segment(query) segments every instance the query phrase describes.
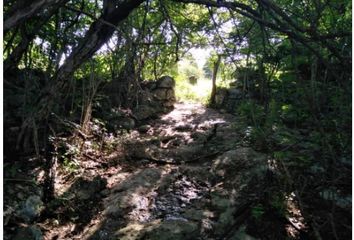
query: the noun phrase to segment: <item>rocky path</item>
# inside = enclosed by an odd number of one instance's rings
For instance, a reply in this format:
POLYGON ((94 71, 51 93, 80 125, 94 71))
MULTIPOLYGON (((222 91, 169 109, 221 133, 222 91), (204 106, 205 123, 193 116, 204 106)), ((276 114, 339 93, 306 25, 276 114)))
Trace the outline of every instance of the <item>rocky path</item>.
MULTIPOLYGON (((99 239, 103 240, 118 239, 226 239, 255 239, 246 233, 248 227, 247 223, 253 218, 251 212, 264 192, 264 187, 267 182, 267 157, 242 144, 242 136, 233 128, 237 121, 235 116, 220 113, 197 104, 187 104, 177 103, 174 110, 158 119, 152 120, 129 133, 129 137, 122 143, 124 155, 101 167, 93 159, 90 168, 88 163, 81 177, 77 178, 70 184, 64 179, 59 179, 57 184, 63 183, 66 187, 58 187, 60 196, 58 201, 53 203, 32 228, 25 227, 22 234, 33 235, 25 239, 41 239, 34 233, 40 228, 44 239, 99 239)), ((21 239, 22 235, 17 234, 16 239, 21 239)))
POLYGON ((173 111, 159 119, 142 126, 136 132, 130 133, 134 136, 126 144, 128 161, 136 163, 134 168, 114 174, 107 178, 108 188, 107 196, 103 200, 103 209, 87 226, 79 236, 71 236, 71 239, 246 239, 253 239, 239 228, 249 215, 249 206, 257 195, 258 189, 249 186, 250 182, 261 178, 266 168, 266 157, 248 148, 237 146, 240 136, 233 130, 232 123, 236 120, 232 115, 222 114, 198 104, 177 104, 173 111))

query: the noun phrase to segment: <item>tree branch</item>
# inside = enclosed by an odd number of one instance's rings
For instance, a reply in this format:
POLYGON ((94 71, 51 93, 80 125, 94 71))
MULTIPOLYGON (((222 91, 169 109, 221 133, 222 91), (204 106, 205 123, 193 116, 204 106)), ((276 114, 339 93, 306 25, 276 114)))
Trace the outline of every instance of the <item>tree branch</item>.
POLYGON ((29 6, 24 6, 26 7, 15 5, 16 6, 14 7, 18 9, 13 9, 11 10, 12 14, 6 19, 4 21, 3 27, 4 33, 5 33, 12 28, 13 28, 17 26, 23 22, 41 11, 43 11, 47 8, 53 5, 61 5, 65 4, 68 0, 38 0, 36 1, 29 1, 29 6))

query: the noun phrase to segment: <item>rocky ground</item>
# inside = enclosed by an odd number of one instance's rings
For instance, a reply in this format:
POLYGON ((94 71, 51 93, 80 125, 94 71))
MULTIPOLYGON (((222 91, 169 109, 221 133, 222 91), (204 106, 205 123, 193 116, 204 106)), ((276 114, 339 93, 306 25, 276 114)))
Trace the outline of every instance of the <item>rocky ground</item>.
POLYGON ((287 195, 288 218, 276 213, 277 209, 268 210, 263 199, 274 199, 271 189, 276 183, 275 168, 266 154, 255 151, 244 140, 247 134, 236 131, 235 126, 239 120, 235 116, 206 108, 201 105, 177 103, 173 111, 157 119, 148 121, 127 133, 125 138, 120 140, 108 156, 98 156, 87 154, 80 164, 80 169, 69 174, 63 171, 59 171, 56 181, 57 198, 45 206, 41 201, 42 191, 40 184, 43 180, 44 172, 39 166, 44 165, 38 159, 34 159, 24 166, 5 166, 5 198, 4 213, 5 239, 21 240, 26 239, 173 239, 296 239, 306 232, 307 226, 295 199, 295 193, 287 195))

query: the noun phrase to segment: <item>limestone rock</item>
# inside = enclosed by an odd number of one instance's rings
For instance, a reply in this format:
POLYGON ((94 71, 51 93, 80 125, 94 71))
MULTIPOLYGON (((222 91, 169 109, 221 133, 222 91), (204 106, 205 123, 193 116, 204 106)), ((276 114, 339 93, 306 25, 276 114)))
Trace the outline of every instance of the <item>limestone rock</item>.
POLYGON ((151 125, 143 125, 139 127, 138 130, 140 133, 146 133, 151 129, 151 125))
POLYGON ((160 101, 167 100, 168 100, 167 94, 168 90, 167 89, 163 89, 159 88, 157 89, 156 89, 152 92, 155 98, 160 101))
POLYGON ((212 171, 217 175, 222 177, 231 176, 241 171, 254 169, 256 171, 253 173, 257 174, 257 171, 265 171, 267 168, 266 156, 262 153, 258 153, 250 148, 243 147, 237 149, 228 151, 214 160, 212 167, 212 171))
POLYGON ((153 97, 152 90, 155 89, 156 85, 156 83, 152 82, 153 86, 150 90, 150 86, 148 89, 145 89, 140 92, 138 97, 139 103, 142 103, 147 104, 153 102, 153 97))
POLYGON ((118 119, 112 123, 110 124, 114 125, 113 127, 115 130, 122 129, 130 130, 134 128, 135 126, 135 120, 129 117, 123 117, 118 119))
POLYGON ((174 88, 175 86, 175 82, 173 78, 169 76, 164 76, 159 79, 158 78, 157 84, 157 88, 174 88))
POLYGON ((161 225, 149 232, 147 232, 144 239, 151 240, 169 240, 173 238, 175 240, 180 240, 197 239, 198 235, 198 226, 196 223, 177 220, 171 220, 167 221, 163 221, 161 225))
POLYGON ((18 210, 18 214, 23 220, 27 222, 31 222, 35 217, 39 216, 39 215, 42 210, 44 206, 39 196, 32 195, 23 202, 20 205, 20 209, 18 210))
POLYGON ((234 88, 232 88, 228 90, 230 100, 231 99, 242 99, 242 91, 240 89, 234 88))
POLYGON ((134 112, 135 117, 140 121, 143 120, 150 118, 156 117, 158 112, 159 112, 159 107, 153 107, 149 105, 142 105, 138 107, 134 112))
POLYGON ((145 169, 128 179, 123 182, 112 189, 112 194, 106 199, 105 206, 105 214, 112 216, 121 216, 126 209, 130 209, 131 217, 136 218, 136 220, 147 220, 142 218, 148 218, 150 213, 146 211, 150 203, 149 195, 151 190, 155 185, 161 177, 161 171, 157 169, 145 169))
POLYGON ((130 224, 129 224, 125 227, 118 230, 117 234, 120 240, 132 240, 141 239, 141 238, 146 227, 144 224, 138 223, 132 223, 130 224))
POLYGON ((244 96, 244 91, 240 88, 236 86, 232 86, 228 89, 224 88, 221 88, 217 89, 216 94, 216 104, 219 108, 223 108, 230 112, 234 112, 236 109, 238 104, 242 99, 244 96))

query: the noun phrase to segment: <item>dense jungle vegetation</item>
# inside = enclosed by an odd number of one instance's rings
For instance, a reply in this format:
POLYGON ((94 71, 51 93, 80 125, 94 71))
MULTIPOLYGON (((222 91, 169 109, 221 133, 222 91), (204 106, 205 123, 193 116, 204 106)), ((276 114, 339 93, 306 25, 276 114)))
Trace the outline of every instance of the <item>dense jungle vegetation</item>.
MULTIPOLYGON (((348 0, 159 0, 4 0, 3 4, 4 174, 4 223, 6 239, 267 239, 351 239, 352 149, 352 2, 348 0), (106 226, 92 234, 93 219, 106 209, 101 197, 82 197, 81 191, 91 185, 71 185, 79 197, 72 199, 63 194, 65 185, 87 175, 87 170, 97 169, 92 182, 101 186, 109 169, 139 169, 144 173, 152 163, 157 169, 168 166, 179 167, 192 161, 188 171, 209 162, 215 174, 207 188, 212 192, 221 186, 227 189, 239 189, 240 195, 231 196, 245 203, 241 206, 215 207, 216 215, 207 218, 213 223, 208 231, 188 228, 183 221, 174 218, 172 226, 164 222, 152 231, 150 223, 142 223, 130 238, 126 236, 127 221, 115 222, 114 232, 108 220, 100 225, 106 226), (158 144, 160 149, 177 149, 184 144, 172 142, 180 137, 186 146, 195 146, 182 134, 162 137, 155 132, 167 131, 173 120, 161 122, 160 115, 172 112, 174 103, 179 119, 173 116, 176 132, 188 132, 197 143, 195 136, 205 132, 198 158, 178 153, 168 161, 163 159, 169 154, 149 156, 134 152, 133 148, 140 146, 136 141, 143 139, 158 144), (264 155, 263 163, 266 167, 263 178, 248 182, 243 190, 227 171, 219 182, 219 161, 212 161, 227 156, 242 156, 264 155), (223 118, 227 125, 218 122, 201 129, 202 121, 223 118), (97 165, 85 166, 88 160, 97 165), (59 232, 71 232, 63 236, 59 232), (179 229, 178 234, 170 229, 179 229)), ((198 189, 199 185, 184 174, 180 181, 184 181, 198 189)), ((235 171, 252 172, 237 166, 235 171)), ((105 197, 117 194, 110 190, 105 197)), ((215 202, 212 193, 210 199, 209 205, 215 202)))

